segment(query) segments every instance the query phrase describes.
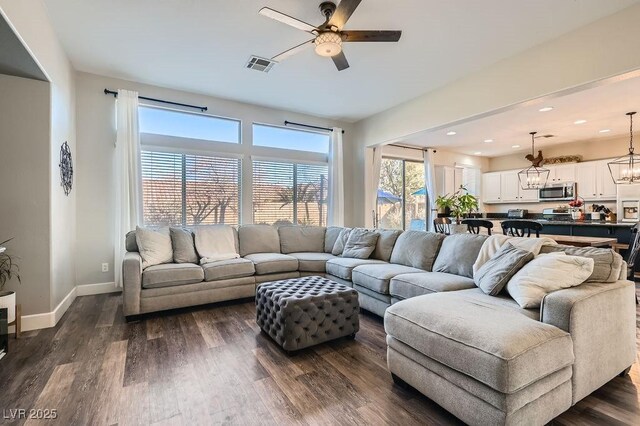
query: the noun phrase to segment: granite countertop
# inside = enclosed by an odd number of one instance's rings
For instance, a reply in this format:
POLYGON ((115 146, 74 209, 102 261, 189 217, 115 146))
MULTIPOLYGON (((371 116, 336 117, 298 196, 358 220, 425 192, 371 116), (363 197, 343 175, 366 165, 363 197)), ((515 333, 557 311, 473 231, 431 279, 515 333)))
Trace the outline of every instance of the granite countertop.
POLYGON ((502 216, 504 217, 490 217, 486 219, 499 221, 508 220, 522 220, 535 221, 545 225, 579 226, 594 226, 617 227, 626 227, 630 228, 635 226, 635 222, 623 222, 619 221, 617 222, 590 220, 557 220, 538 218, 512 219, 502 216))

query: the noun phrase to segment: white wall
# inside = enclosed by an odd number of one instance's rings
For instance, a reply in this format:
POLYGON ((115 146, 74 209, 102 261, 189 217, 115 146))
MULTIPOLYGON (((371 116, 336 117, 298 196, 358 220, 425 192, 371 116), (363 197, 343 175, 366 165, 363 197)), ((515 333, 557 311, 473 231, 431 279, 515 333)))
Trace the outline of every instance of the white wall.
POLYGON ((48 312, 50 304, 50 272, 49 249, 50 242, 49 213, 49 127, 50 122, 49 107, 49 83, 16 77, 0 75, 0 149, 1 154, 0 177, 0 242, 11 237, 15 239, 8 244, 9 251, 18 258, 22 285, 15 280, 6 285, 6 289, 16 291, 18 303, 22 304, 24 314, 48 312))
MULTIPOLYGON (((74 158, 76 153, 75 134, 75 99, 73 70, 52 26, 48 17, 45 4, 40 0, 0 0, 0 12, 10 24, 50 81, 50 118, 48 162, 50 207, 49 212, 49 227, 50 239, 48 243, 50 269, 50 283, 51 295, 47 312, 52 311, 75 286, 75 252, 74 248, 75 230, 76 195, 74 188, 69 197, 65 196, 59 183, 59 148, 67 140, 74 158)), ((27 303, 26 311, 32 310, 27 303)), ((23 167, 31 167, 28 162, 23 167)))
MULTIPOLYGON (((232 146, 224 147, 246 156, 252 133, 252 122, 281 125, 287 120, 327 127, 344 127, 345 161, 347 166, 353 162, 351 157, 353 150, 349 148, 353 128, 348 124, 336 122, 326 119, 246 104, 227 100, 84 73, 76 73, 77 95, 77 123, 78 151, 77 186, 78 191, 77 208, 77 243, 75 255, 77 259, 77 281, 79 285, 113 281, 113 245, 112 240, 114 216, 114 184, 113 167, 115 132, 115 99, 111 96, 104 96, 104 88, 137 90, 140 95, 209 107, 208 113, 242 120, 243 146, 232 146), (105 262, 110 264, 110 272, 102 273, 100 267, 105 262)), ((248 206, 251 199, 251 189, 245 186, 243 192, 244 206, 248 206)), ((352 191, 350 180, 346 178, 346 199, 350 201, 352 191)), ((346 221, 351 223, 352 205, 347 203, 346 221)), ((242 221, 251 221, 251 210, 245 210, 242 221)), ((305 153, 300 153, 300 160, 305 159, 305 153)))

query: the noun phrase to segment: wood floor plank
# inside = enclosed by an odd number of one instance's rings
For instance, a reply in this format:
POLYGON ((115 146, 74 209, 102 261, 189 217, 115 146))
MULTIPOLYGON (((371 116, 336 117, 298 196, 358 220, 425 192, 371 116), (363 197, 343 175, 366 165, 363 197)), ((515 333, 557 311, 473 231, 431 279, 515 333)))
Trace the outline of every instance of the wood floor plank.
MULTIPOLYGON (((387 368, 385 334, 381 319, 366 313, 360 315, 361 328, 355 340, 341 339, 288 355, 256 326, 254 301, 227 303, 151 315, 136 322, 126 323, 123 316, 121 295, 111 294, 78 297, 56 327, 23 334, 23 339, 10 339, 10 351, 0 362, 0 408, 53 408, 58 410, 58 424, 72 425, 105 424, 131 425, 222 424, 349 424, 448 425, 461 423, 436 404, 417 392, 394 386, 387 368)), ((640 363, 636 362, 628 376, 614 379, 551 422, 556 425, 640 424, 640 363)))

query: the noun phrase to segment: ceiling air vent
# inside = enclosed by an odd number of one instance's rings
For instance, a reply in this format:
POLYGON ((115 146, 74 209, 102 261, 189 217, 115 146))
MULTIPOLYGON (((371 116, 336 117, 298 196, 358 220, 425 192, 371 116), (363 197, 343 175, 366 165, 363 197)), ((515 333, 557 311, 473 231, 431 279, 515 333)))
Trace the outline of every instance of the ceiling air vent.
POLYGON ((263 72, 269 72, 276 62, 265 58, 259 57, 252 55, 247 62, 246 67, 247 68, 263 72))

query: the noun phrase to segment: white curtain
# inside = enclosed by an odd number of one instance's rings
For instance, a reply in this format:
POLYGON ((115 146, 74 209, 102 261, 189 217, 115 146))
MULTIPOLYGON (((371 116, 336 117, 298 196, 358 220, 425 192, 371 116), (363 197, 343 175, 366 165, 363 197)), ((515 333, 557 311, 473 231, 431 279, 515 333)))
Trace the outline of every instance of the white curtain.
POLYGON ((329 156, 329 181, 327 223, 331 226, 344 226, 344 183, 343 160, 343 135, 342 128, 334 127, 331 136, 329 156))
POLYGON ((116 286, 122 287, 122 262, 126 252, 125 245, 125 239, 126 233, 134 229, 138 225, 142 223, 142 195, 140 153, 140 143, 138 113, 138 93, 133 91, 118 90, 116 106, 116 116, 117 134, 115 146, 116 150, 115 165, 115 185, 116 189, 114 245, 115 249, 115 260, 114 269, 116 286))
POLYGON ((372 214, 374 223, 373 224, 374 227, 378 227, 377 207, 377 196, 378 190, 380 183, 380 177, 382 157, 382 153, 383 149, 382 146, 373 148, 372 176, 371 174, 371 187, 372 191, 371 195, 373 203, 372 202, 373 209, 372 214))
POLYGON ((434 166, 433 149, 426 149, 424 152, 424 164, 425 184, 425 188, 427 195, 427 209, 428 207, 426 230, 431 231, 435 231, 433 222, 437 215, 437 207, 435 201, 437 195, 435 189, 435 170, 434 166))

